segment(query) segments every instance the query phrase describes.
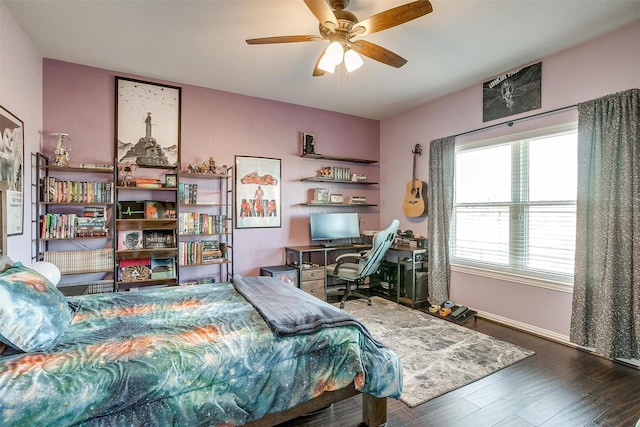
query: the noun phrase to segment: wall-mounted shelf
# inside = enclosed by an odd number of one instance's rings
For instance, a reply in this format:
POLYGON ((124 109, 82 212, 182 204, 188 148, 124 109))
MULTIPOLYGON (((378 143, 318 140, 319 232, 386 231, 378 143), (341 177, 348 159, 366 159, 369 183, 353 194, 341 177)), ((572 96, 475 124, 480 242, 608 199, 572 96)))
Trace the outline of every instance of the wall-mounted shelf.
POLYGON ((359 203, 304 203, 300 204, 303 206, 324 207, 370 207, 379 206, 375 204, 359 203))
POLYGON ((310 154, 306 153, 301 155, 301 157, 315 159, 319 159, 335 161, 340 161, 354 163, 370 164, 377 163, 377 160, 362 159, 356 158, 345 157, 316 154, 310 154))
POLYGON ((159 187, 161 186, 156 187, 134 186, 122 186, 118 185, 116 188, 119 190, 144 191, 162 191, 175 192, 177 188, 169 187, 159 187))
POLYGON ((315 177, 309 177, 305 178, 302 178, 301 181, 315 182, 332 183, 348 184, 371 185, 378 184, 377 182, 363 181, 342 180, 338 180, 329 178, 315 177))
MULTIPOLYGON (((351 172, 351 168, 345 167, 324 167, 318 176, 301 178, 300 181, 314 183, 348 185, 375 185, 379 183, 371 181, 366 181, 366 175, 357 176, 359 175, 351 172), (358 178, 364 178, 365 180, 352 178, 358 178)), ((304 153, 301 157, 306 158, 327 160, 363 164, 372 164, 378 161, 372 160, 346 157, 304 153)), ((347 207, 351 208, 356 207, 373 207, 378 205, 367 203, 329 203, 330 197, 324 202, 319 203, 310 201, 301 204, 302 206, 317 207, 331 207, 342 208, 347 207)), ((357 194, 357 198, 364 202, 366 194, 357 194)), ((324 201, 325 199, 315 196, 312 198, 324 201)), ((347 196, 344 197, 344 201, 352 200, 347 196)))

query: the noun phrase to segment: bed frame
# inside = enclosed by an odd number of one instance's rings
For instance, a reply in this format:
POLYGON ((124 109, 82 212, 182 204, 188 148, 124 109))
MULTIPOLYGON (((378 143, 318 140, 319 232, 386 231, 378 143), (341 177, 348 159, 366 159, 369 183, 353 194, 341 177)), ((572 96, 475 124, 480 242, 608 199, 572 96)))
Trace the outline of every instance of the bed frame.
MULTIPOLYGON (((321 395, 311 400, 298 405, 288 410, 273 414, 269 414, 260 419, 250 423, 245 424, 245 427, 273 426, 321 409, 326 407, 332 404, 360 394, 353 384, 340 390, 325 392, 321 395)), ((372 427, 387 426, 387 398, 376 398, 366 393, 362 393, 362 413, 363 421, 367 426, 372 427)))

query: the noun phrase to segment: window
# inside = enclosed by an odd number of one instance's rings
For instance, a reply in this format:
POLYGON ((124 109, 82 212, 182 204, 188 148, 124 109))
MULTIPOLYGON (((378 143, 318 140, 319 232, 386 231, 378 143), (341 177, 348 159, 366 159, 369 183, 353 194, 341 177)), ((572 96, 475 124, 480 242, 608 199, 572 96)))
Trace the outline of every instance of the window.
POLYGON ((456 154, 454 216, 452 258, 453 263, 536 278, 571 283, 573 278, 577 180, 577 130, 551 133, 540 131, 521 139, 458 148, 456 154))

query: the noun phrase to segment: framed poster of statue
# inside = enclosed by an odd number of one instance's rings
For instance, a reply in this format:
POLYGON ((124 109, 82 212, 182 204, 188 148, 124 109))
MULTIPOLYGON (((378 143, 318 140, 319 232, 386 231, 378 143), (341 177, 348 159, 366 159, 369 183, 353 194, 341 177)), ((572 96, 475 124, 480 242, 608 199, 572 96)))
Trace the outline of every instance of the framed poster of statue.
POLYGON ((181 87, 147 82, 116 76, 115 85, 116 89, 115 124, 115 144, 116 162, 123 164, 129 163, 143 167, 174 168, 178 166, 180 159, 181 107, 181 87))
POLYGON ((4 182, 6 194, 6 212, 4 212, 6 223, 6 235, 18 235, 23 234, 24 201, 23 192, 24 144, 23 140, 24 136, 24 125, 22 121, 0 105, 0 183, 4 182))

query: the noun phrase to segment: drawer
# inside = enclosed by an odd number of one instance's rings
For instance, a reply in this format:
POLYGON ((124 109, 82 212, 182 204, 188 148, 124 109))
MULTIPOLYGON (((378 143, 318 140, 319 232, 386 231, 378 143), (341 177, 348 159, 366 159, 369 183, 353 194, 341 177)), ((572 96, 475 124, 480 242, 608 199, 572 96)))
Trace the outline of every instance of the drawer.
POLYGON ((304 283, 304 281, 324 279, 325 275, 325 271, 324 268, 311 268, 309 269, 302 269, 301 279, 304 283))
POLYGON ((324 279, 317 280, 313 280, 303 281, 301 284, 301 289, 306 292, 320 299, 325 300, 324 283, 324 279))

